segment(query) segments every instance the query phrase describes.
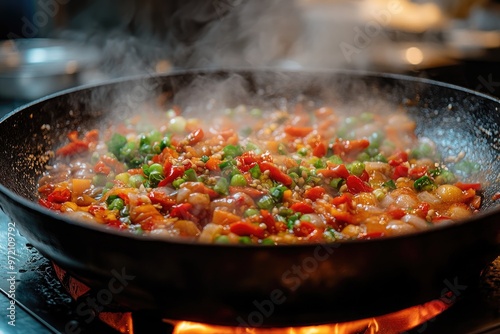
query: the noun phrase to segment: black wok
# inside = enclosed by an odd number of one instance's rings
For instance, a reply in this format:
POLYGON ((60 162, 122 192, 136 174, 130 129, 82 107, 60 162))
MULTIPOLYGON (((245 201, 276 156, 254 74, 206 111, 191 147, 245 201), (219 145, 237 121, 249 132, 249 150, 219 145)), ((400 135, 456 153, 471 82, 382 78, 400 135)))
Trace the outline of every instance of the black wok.
MULTIPOLYGON (((180 72, 169 75, 127 79, 96 86, 66 91, 35 102, 14 111, 0 122, 0 203, 21 232, 40 252, 93 289, 100 304, 109 308, 143 311, 170 319, 181 319, 229 325, 271 326, 315 324, 374 316, 439 298, 455 298, 480 275, 482 268, 500 254, 500 209, 492 197, 500 188, 499 101, 485 95, 445 84, 399 76, 328 72, 216 71, 212 72, 180 72), (226 104, 261 102, 282 105, 301 98, 324 101, 338 107, 356 105, 356 109, 383 108, 373 97, 378 96, 387 105, 404 108, 417 120, 417 134, 433 138, 443 157, 465 153, 466 158, 480 164, 480 172, 469 181, 483 182, 484 210, 472 218, 457 224, 408 235, 383 239, 351 241, 338 244, 281 246, 273 247, 238 245, 208 245, 136 236, 72 220, 36 205, 36 183, 51 155, 50 150, 63 143, 66 133, 74 129, 85 130, 99 125, 109 109, 121 109, 121 113, 137 112, 144 101, 153 101, 160 94, 180 104, 186 103, 194 90, 201 107, 211 95, 220 98, 226 104), (225 84, 230 93, 221 92, 225 84), (210 94, 201 93, 204 86, 210 94)), ((80 316, 87 317, 88 307, 82 307, 80 316)))

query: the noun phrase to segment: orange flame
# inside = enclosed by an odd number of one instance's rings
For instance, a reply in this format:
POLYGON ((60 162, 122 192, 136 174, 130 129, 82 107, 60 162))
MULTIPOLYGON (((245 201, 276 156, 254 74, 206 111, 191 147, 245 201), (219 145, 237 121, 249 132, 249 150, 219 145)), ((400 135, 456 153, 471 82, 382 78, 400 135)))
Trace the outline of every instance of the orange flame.
POLYGON ((312 326, 298 327, 272 328, 257 328, 229 327, 213 325, 184 321, 167 321, 175 325, 173 334, 350 334, 354 333, 379 334, 385 334, 402 332, 416 327, 431 319, 448 308, 450 306, 439 300, 435 300, 430 302, 378 317, 341 323, 312 326))

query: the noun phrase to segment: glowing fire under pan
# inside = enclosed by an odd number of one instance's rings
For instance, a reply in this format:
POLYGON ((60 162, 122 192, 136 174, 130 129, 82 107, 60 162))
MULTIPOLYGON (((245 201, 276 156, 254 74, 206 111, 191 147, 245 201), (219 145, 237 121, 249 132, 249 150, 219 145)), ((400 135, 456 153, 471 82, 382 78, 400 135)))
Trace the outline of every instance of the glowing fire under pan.
POLYGON ((145 311, 163 318, 200 322, 219 325, 260 327, 305 326, 369 318, 444 298, 454 286, 466 284, 478 276, 483 267, 499 255, 500 233, 498 202, 494 201, 499 190, 498 173, 500 169, 498 138, 499 101, 481 94, 444 84, 398 76, 329 72, 281 72, 263 71, 176 72, 170 75, 136 78, 68 91, 42 99, 13 112, 0 122, 0 201, 4 210, 18 225, 21 232, 41 253, 98 294, 95 298, 105 298, 108 292, 113 295, 108 309, 116 311, 145 311), (340 109, 352 106, 377 112, 386 108, 403 108, 417 122, 417 135, 432 138, 443 157, 466 157, 478 166, 473 178, 464 181, 481 183, 482 208, 474 217, 446 226, 440 226, 412 234, 368 240, 350 240, 328 243, 267 246, 206 244, 166 239, 159 236, 141 236, 73 220, 37 205, 37 181, 52 156, 51 152, 65 141, 67 133, 73 130, 85 131, 100 126, 113 110, 113 118, 139 111, 146 105, 169 102, 200 110, 243 104, 286 107, 298 100, 322 101, 340 109))

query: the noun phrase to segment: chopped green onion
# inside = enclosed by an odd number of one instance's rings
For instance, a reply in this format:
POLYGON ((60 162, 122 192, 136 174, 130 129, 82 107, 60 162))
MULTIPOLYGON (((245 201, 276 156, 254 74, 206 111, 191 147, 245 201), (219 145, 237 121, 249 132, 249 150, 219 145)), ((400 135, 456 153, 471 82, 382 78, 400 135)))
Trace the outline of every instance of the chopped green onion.
POLYGON ((170 147, 171 144, 170 137, 167 136, 163 138, 160 143, 160 148, 162 152, 166 147, 170 147))
POLYGON ((249 169, 249 172, 253 179, 259 179, 261 175, 261 171, 259 166, 256 163, 256 165, 249 169))
POLYGON ((275 202, 272 196, 268 195, 263 195, 257 202, 257 206, 261 209, 269 210, 273 208, 275 204, 275 202))
POLYGON ((248 217, 258 215, 260 214, 260 211, 258 209, 252 208, 248 208, 250 209, 245 210, 244 215, 243 213, 244 217, 248 217))
POLYGON ((436 187, 435 183, 432 180, 432 179, 425 175, 421 177, 414 182, 414 188, 418 191, 427 191, 435 189, 436 187))
POLYGON ((226 178, 222 177, 217 181, 217 182, 214 187, 214 190, 220 194, 223 195, 228 195, 229 191, 229 184, 226 178))
POLYGON ((380 201, 385 198, 386 194, 382 189, 375 189, 373 192, 373 193, 378 201, 380 201))
POLYGON ((339 189, 342 184, 344 180, 341 178, 335 178, 331 180, 330 185, 330 186, 334 188, 339 189))
POLYGON ((111 138, 106 144, 108 148, 108 150, 116 156, 118 156, 120 153, 121 148, 127 144, 127 140, 125 136, 116 133, 114 134, 113 134, 111 138))
POLYGON ((395 180, 390 180, 385 182, 384 181, 383 186, 388 188, 392 190, 396 189, 396 185, 394 181, 395 180))
POLYGON ((223 148, 223 153, 225 158, 233 158, 239 156, 243 154, 243 150, 242 150, 241 146, 237 145, 233 145, 229 144, 223 148))
POLYGON ((190 168, 184 172, 184 178, 186 181, 197 182, 198 180, 197 175, 194 169, 190 168))
POLYGON ((124 202, 121 198, 116 198, 108 205, 108 209, 111 210, 121 210, 125 207, 124 202))

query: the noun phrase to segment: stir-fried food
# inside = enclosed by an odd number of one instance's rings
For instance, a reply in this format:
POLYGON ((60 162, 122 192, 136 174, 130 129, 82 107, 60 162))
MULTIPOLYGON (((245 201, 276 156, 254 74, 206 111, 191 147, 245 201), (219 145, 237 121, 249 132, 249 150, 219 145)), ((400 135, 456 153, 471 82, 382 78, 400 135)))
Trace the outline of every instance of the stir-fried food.
POLYGON ((140 234, 153 234, 210 243, 237 243, 270 245, 375 238, 403 234, 426 229, 437 224, 445 224, 468 217, 481 207, 480 183, 461 183, 458 177, 477 168, 473 163, 457 158, 452 165, 445 165, 430 139, 415 137, 415 122, 400 111, 388 115, 367 113, 345 117, 328 106, 306 111, 300 104, 293 111, 265 110, 243 106, 227 110, 206 120, 184 116, 176 106, 159 117, 137 116, 103 130, 94 130, 84 133, 70 132, 69 142, 56 151, 56 161, 39 180, 39 203, 46 207, 82 220, 140 234))

